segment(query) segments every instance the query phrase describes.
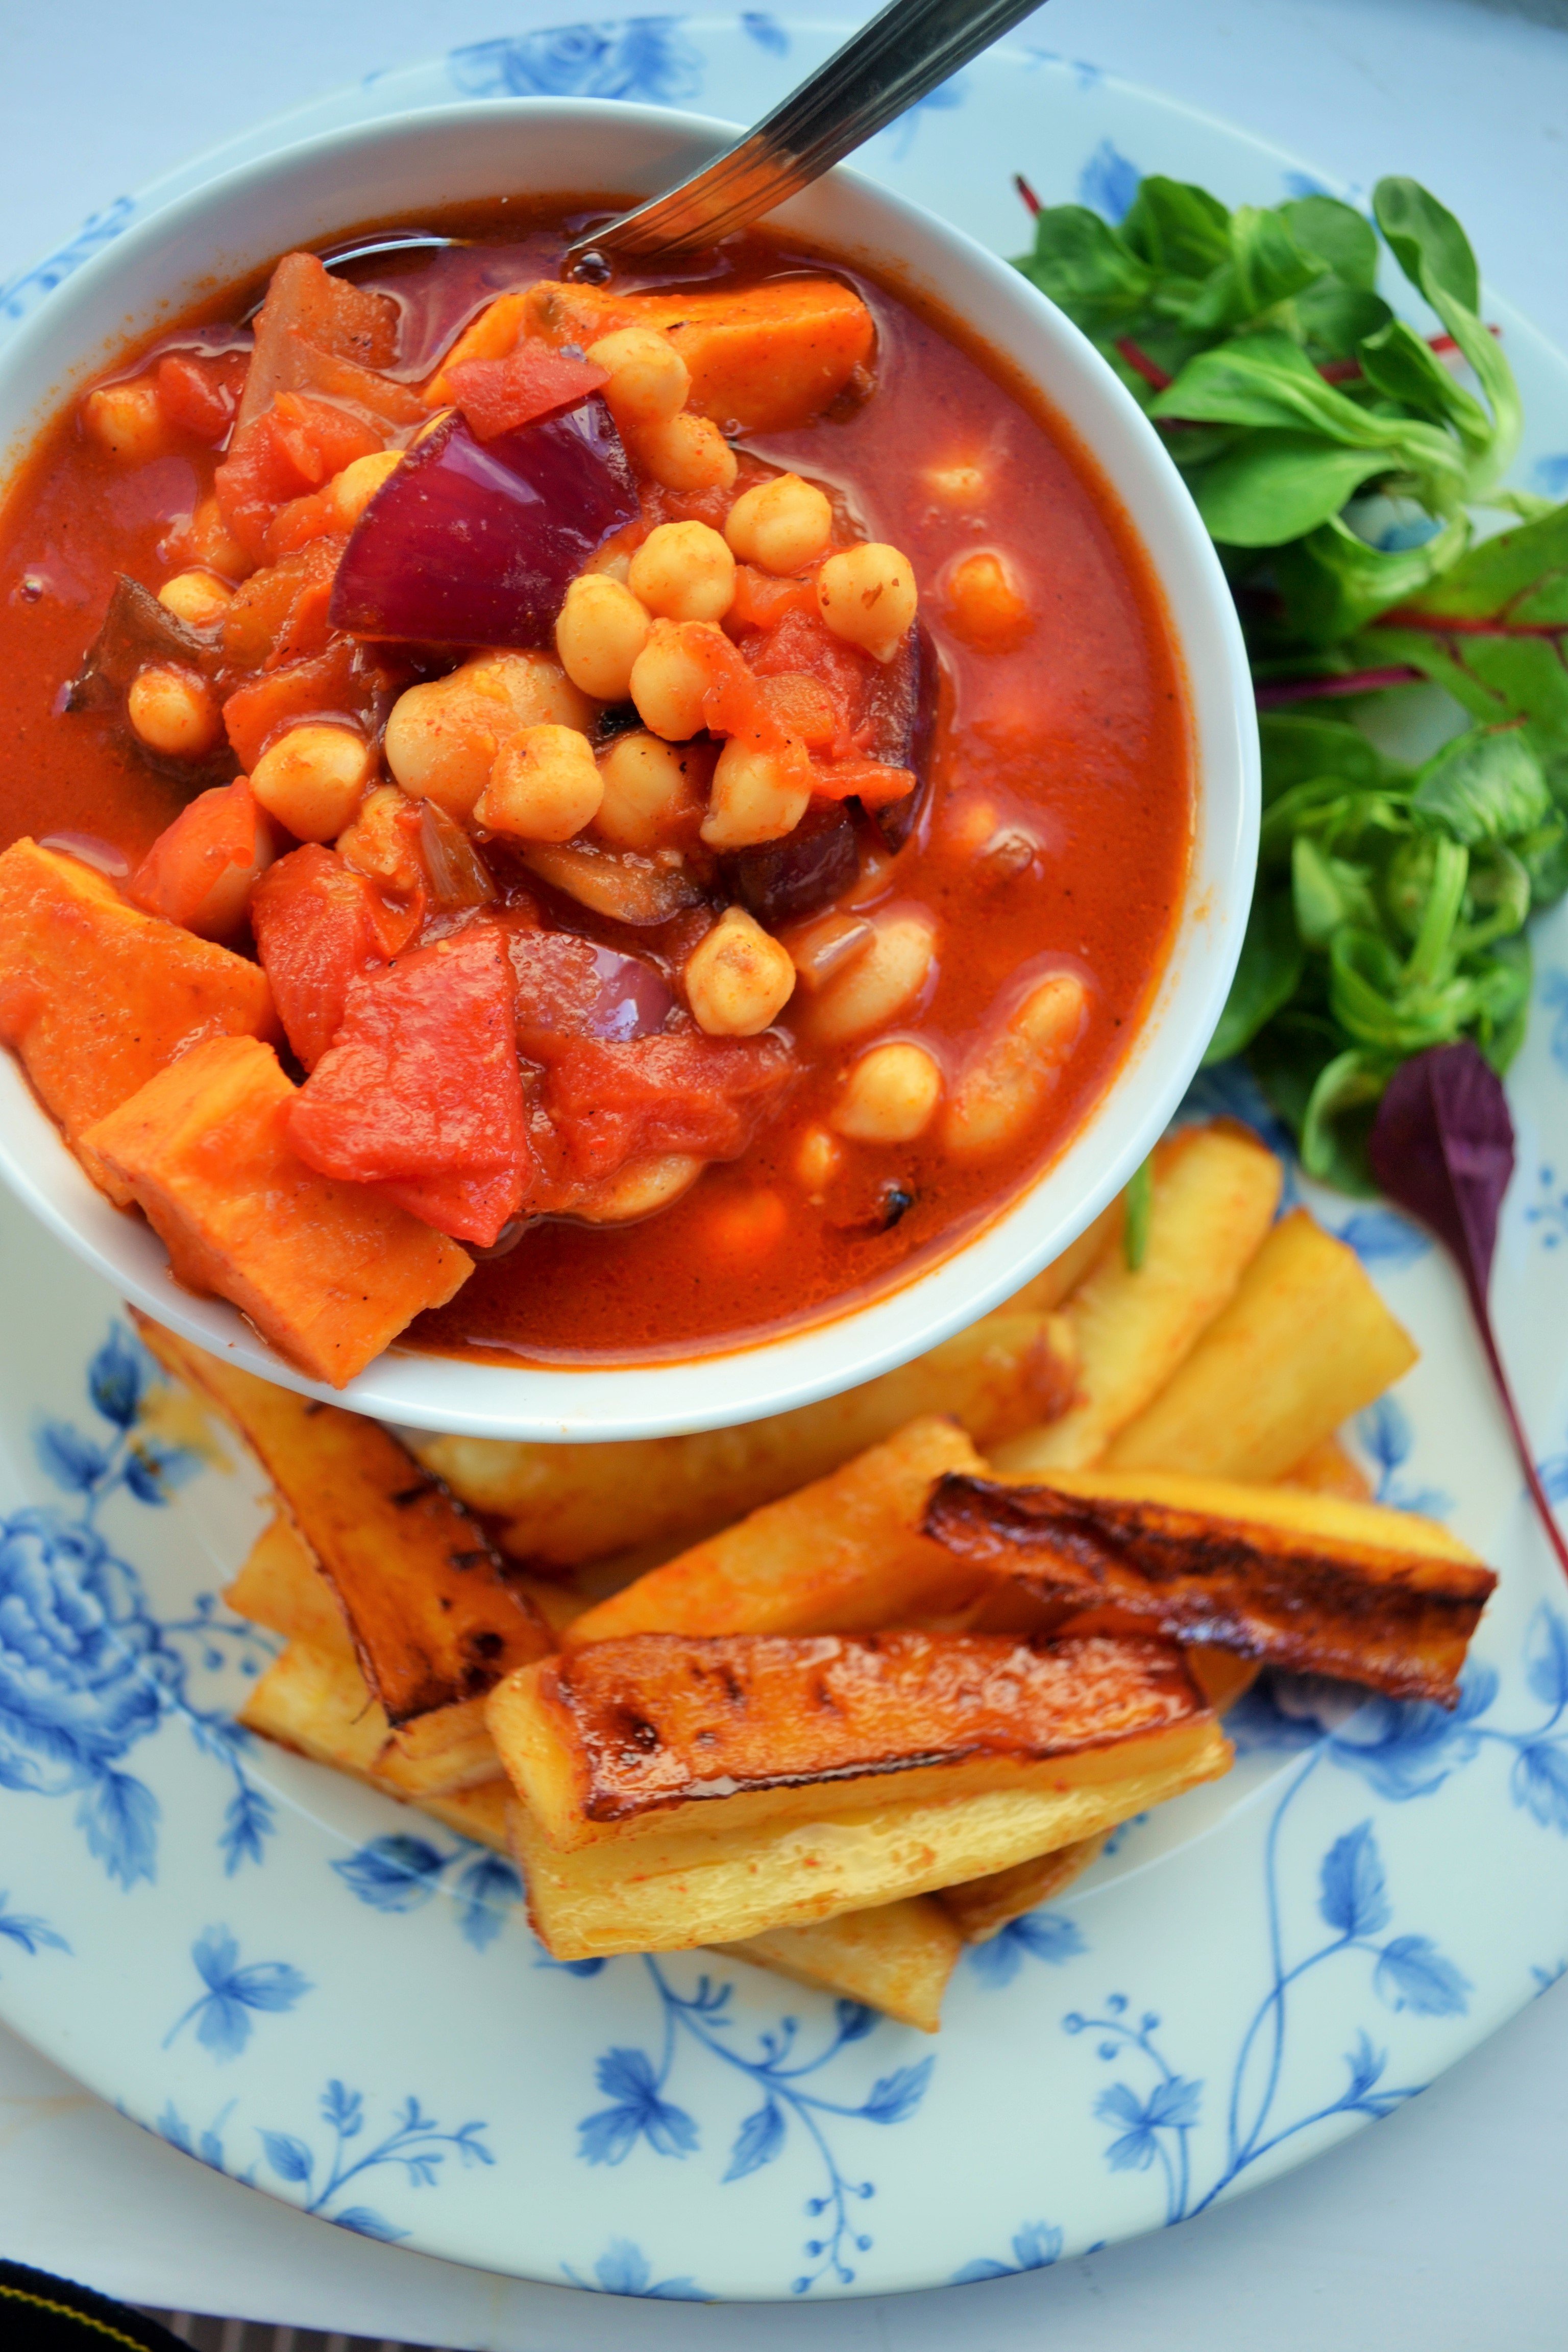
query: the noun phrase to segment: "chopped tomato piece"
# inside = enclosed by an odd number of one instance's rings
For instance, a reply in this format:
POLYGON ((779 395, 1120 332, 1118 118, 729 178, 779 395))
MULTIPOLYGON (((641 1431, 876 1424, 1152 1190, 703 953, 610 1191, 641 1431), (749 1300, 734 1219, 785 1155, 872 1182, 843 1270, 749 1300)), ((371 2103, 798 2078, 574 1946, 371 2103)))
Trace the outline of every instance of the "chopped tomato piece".
POLYGON ((237 592, 222 616, 221 643, 226 661, 244 669, 275 667, 291 656, 286 649, 310 626, 309 616, 315 606, 321 606, 317 627, 324 627, 325 600, 309 596, 312 589, 324 588, 328 594, 346 540, 341 535, 320 538, 250 576, 237 592))
POLYGON ((313 491, 357 457, 381 449, 384 439, 362 418, 328 401, 289 392, 280 392, 271 407, 238 428, 227 456, 216 470, 213 485, 222 513, 235 537, 254 562, 265 558, 269 524, 280 506, 313 491))
POLYGON ((244 777, 199 794, 156 839, 126 887, 134 904, 205 939, 223 941, 243 926, 257 883, 278 851, 276 832, 251 792, 244 777))
POLYGON ((293 1147, 310 1168, 338 1180, 390 1185, 400 1204, 411 1207, 417 1189, 437 1179, 436 1192, 419 1193, 440 1229, 488 1246, 521 1204, 531 1170, 521 1077, 516 1049, 513 978, 503 935, 494 924, 478 923, 350 986, 345 1013, 336 1037, 296 1098, 289 1124, 293 1147), (465 1199, 463 1179, 505 1180, 474 1185, 465 1199))
POLYGON ((516 1164, 487 1175, 438 1174, 427 1178, 383 1182, 375 1187, 376 1193, 437 1230, 482 1247, 489 1247, 519 1211, 524 1181, 516 1164))
POLYGON ((732 1160, 744 1151, 763 1118, 773 1109, 796 1073, 792 1048, 772 1034, 746 1039, 712 1039, 693 1029, 662 1032, 626 1044, 572 1040, 546 1073, 542 1098, 573 1176, 597 1180, 645 1154, 688 1153, 710 1160, 732 1160))
POLYGON ((373 701, 380 672, 360 669, 353 642, 342 637, 314 657, 271 670, 229 695, 223 707, 225 725, 233 751, 247 769, 252 769, 278 730, 300 719, 359 714, 373 701))
POLYGON ((816 608, 815 580, 775 577, 745 563, 737 565, 734 599, 725 618, 726 625, 733 629, 772 631, 788 612, 811 612, 816 608))
POLYGON ((249 354, 238 351, 212 355, 170 352, 159 361, 155 379, 159 406, 169 424, 214 446, 221 443, 232 426, 245 383, 249 354))
POLYGON ((805 671, 787 671, 757 679, 758 689, 763 702, 784 728, 814 751, 832 746, 843 731, 843 715, 838 702, 821 682, 805 671))
POLYGON ((385 966, 407 923, 389 909, 367 877, 351 869, 337 853, 315 843, 290 852, 269 868, 255 894, 251 912, 258 955, 291 1049, 307 1072, 315 1068, 340 1027, 353 982, 385 966))
POLYGON ((585 359, 576 358, 536 341, 524 341, 506 358, 470 358, 445 370, 449 394, 479 440, 489 440, 574 404, 608 382, 608 371, 585 359))
POLYGON ((813 763, 813 792, 835 802, 857 796, 867 810, 888 806, 906 798, 917 789, 918 779, 910 770, 853 755, 842 759, 813 763))

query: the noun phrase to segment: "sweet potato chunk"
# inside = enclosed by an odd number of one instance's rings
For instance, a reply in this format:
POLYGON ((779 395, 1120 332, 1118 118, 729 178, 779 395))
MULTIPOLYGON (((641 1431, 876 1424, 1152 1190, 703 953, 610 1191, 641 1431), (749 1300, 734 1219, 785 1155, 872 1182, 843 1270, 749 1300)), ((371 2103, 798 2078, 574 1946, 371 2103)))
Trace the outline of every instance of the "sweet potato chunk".
POLYGON ((274 1486, 299 1538, 330 1581, 342 1606, 366 1681, 395 1726, 479 1696, 506 1671, 542 1655, 552 1645, 532 1605, 515 1591, 479 1527, 381 1423, 276 1387, 139 1317, 145 1340, 166 1369, 211 1400, 257 1457, 274 1486))
POLYGON ((415 1438, 416 1453, 474 1507, 509 1517, 502 1543, 510 1553, 555 1567, 578 1565, 639 1544, 705 1532, 828 1474, 923 1413, 950 1413, 982 1449, 1069 1402, 1074 1370, 1069 1336, 1061 1317, 1004 1308, 910 1363, 832 1399, 738 1427, 690 1435, 584 1447, 444 1435, 415 1438))
POLYGON ((511 1843, 527 1880, 531 1917, 540 1937, 558 1959, 720 1944, 840 1916, 1002 1870, 1034 1855, 1083 1841, 1228 1769, 1232 1749, 1206 1711, 1200 1717, 1117 1748, 1121 1777, 1073 1784, 1056 1762, 1030 1767, 1031 1783, 943 1800, 872 1801, 862 1810, 732 1829, 683 1828, 689 1808, 637 1837, 605 1840, 565 1853, 552 1846, 525 1804, 514 1804, 509 1817, 511 1843))
POLYGON ((1496 1576, 1444 1528, 1409 1515, 1306 1490, 1247 1486, 1163 1473, 1066 1473, 1047 1485, 1010 1486, 962 1476, 942 1478, 933 1495, 924 1525, 958 1556, 996 1576, 996 1591, 979 1621, 1047 1630, 1089 1627, 1205 1643, 1279 1666, 1359 1682, 1394 1697, 1455 1704, 1465 1652, 1496 1576))
POLYGON ((471 1271, 472 1262, 450 1242, 364 1189, 331 1183, 309 1170, 289 1147, 286 1124, 295 1092, 271 1048, 250 1037, 227 1037, 195 1046, 89 1130, 86 1141, 139 1202, 167 1247, 175 1276, 190 1288, 226 1297, 247 1315, 268 1342, 315 1379, 341 1387, 369 1363, 422 1308, 445 1304, 471 1271))
POLYGON ((648 1573, 574 1621, 563 1637, 572 1645, 651 1632, 705 1633, 800 1633, 862 1631, 957 1603, 973 1591, 975 1580, 919 1531, 931 1482, 946 1471, 980 1471, 980 1460, 964 1433, 951 1421, 922 1418, 825 1478, 784 1497, 648 1573))
POLYGON ((689 407, 721 423, 755 431, 788 430, 809 424, 873 357, 876 330, 868 309, 852 289, 833 278, 802 276, 747 287, 616 295, 589 288, 542 280, 529 290, 520 319, 522 331, 554 342, 587 345, 611 331, 632 326, 648 326, 669 335, 692 376, 689 407))
POLYGON ((858 1811, 895 1790, 903 1802, 951 1800, 988 1790, 1035 1786, 1047 1759, 1058 1788, 1119 1777, 1119 1749, 1208 1715, 1207 1706, 1173 1647, 1095 1635, 1036 1645, 1004 1637, 903 1631, 861 1636, 647 1636, 602 1643, 520 1670, 492 1693, 488 1717, 506 1769, 545 1839, 562 1852, 610 1838, 626 1843, 672 1824, 724 1823, 729 1829, 858 1811))
POLYGON ((84 1140, 86 1132, 187 1048, 216 1036, 273 1036, 276 1024, 267 978, 254 963, 127 903, 109 879, 75 859, 23 838, 0 856, 0 1040, 18 1050, 34 1087, 95 1182, 123 1206, 132 1190, 84 1140))

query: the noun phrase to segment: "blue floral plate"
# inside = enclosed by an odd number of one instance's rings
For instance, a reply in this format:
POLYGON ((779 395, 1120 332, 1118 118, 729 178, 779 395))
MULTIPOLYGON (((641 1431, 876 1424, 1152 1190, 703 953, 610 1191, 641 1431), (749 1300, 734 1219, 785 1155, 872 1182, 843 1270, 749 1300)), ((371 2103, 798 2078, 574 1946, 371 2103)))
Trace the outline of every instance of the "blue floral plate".
MULTIPOLYGON (((231 1717, 269 1647, 216 1598, 261 1522, 256 1478, 159 1379, 102 1287, 12 1206, 0 1202, 0 1283, 8 1335, 0 1400, 0 2016, 133 2117, 200 2160, 342 2227, 484 2267, 612 2293, 668 2298, 827 2296, 1004 2275, 1186 2216, 1285 2168, 1405 2102, 1568 1965, 1568 1601, 1532 1522, 1454 1276, 1419 1233, 1390 1212, 1314 1194, 1313 1205, 1360 1253, 1423 1349, 1421 1365, 1354 1433, 1381 1497, 1440 1515, 1503 1570, 1454 1716, 1281 1680, 1238 1709, 1231 1778, 1129 1826, 1071 1895, 968 1954, 934 2044, 869 2012, 701 1955, 555 1966, 531 1938, 508 1864, 338 1777, 247 1739, 231 1717)), ((1044 50, 1016 46, 991 55, 870 146, 868 168, 1005 251, 1025 241, 1009 173, 1118 215, 1140 170, 1161 169, 1258 203, 1313 182, 1276 150, 1044 50)), ((837 43, 842 27, 756 12, 573 26, 473 46, 310 106, 110 209, 61 252, 0 291, 0 331, 140 212, 285 139, 449 97, 576 91, 754 116, 837 43)), ((1494 1278, 1499 1320, 1553 1491, 1568 1497, 1568 919, 1540 933, 1536 1016, 1510 1087, 1521 1148, 1494 1278)), ((1568 366, 1497 301, 1535 434, 1521 477, 1561 495, 1568 458, 1568 366)), ((1245 1115, 1258 1107, 1222 1074, 1209 1097, 1245 1115)))

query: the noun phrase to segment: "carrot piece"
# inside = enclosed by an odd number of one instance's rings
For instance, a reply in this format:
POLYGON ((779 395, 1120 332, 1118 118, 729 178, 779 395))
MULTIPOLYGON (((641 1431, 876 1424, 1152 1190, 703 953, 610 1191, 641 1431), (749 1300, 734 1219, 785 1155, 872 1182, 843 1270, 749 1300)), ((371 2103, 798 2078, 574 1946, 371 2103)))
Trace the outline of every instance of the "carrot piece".
POLYGON ((127 885, 127 895, 138 906, 206 940, 229 940, 244 924, 257 882, 278 852, 276 833, 244 777, 197 795, 155 841, 127 885))
POLYGON ((870 311, 851 288, 829 278, 795 277, 739 289, 725 287, 616 296, 592 288, 541 280, 524 297, 522 330, 555 343, 588 345, 611 331, 637 324, 667 332, 685 361, 692 379, 689 405, 702 415, 757 432, 801 427, 822 411, 873 358, 876 336, 870 311))
POLYGON ((83 1142, 86 1132, 189 1045, 225 1034, 269 1035, 277 1033, 268 979, 257 965, 127 902, 111 882, 87 866, 23 837, 0 856, 0 1039, 18 1051, 35 1088, 95 1183, 123 1205, 130 1191, 83 1142))
POLYGON ((813 765, 812 790, 822 797, 840 802, 854 795, 868 809, 889 806, 908 797, 917 787, 918 780, 913 772, 866 758, 853 756, 813 765))
POLYGON ((446 373, 451 396, 479 440, 489 440, 576 403, 609 381, 606 369, 536 342, 528 342, 504 358, 476 358, 447 367, 446 373))
POLYGON ((479 923, 402 959, 384 972, 351 982, 342 1024, 294 1104, 289 1128, 293 1145, 308 1165, 334 1179, 394 1187, 388 1196, 451 1224, 460 1237, 489 1246, 521 1203, 532 1170, 516 1037, 515 985, 504 937, 494 924, 479 923))
POLYGON ((474 360, 501 358, 510 353, 518 341, 520 330, 528 309, 529 289, 501 295, 492 301, 459 335, 438 371, 425 387, 423 397, 428 408, 438 408, 449 404, 454 396, 449 384, 452 369, 474 360))
POLYGON ((169 1250, 173 1271, 188 1287, 226 1297, 248 1317, 268 1341, 313 1378, 341 1388, 375 1358, 420 1310, 447 1303, 472 1270, 471 1260, 450 1242, 365 1188, 331 1183, 305 1166, 289 1147, 287 1124, 296 1093, 270 1048, 251 1038, 223 1038, 199 1045, 159 1074, 90 1130, 89 1143, 134 1196, 169 1250))

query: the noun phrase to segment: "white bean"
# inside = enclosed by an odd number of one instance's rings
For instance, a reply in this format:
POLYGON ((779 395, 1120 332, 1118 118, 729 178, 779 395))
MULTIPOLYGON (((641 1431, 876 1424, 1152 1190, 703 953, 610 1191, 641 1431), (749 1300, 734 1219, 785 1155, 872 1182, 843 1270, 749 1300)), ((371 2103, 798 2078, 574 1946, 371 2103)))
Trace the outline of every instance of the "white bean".
POLYGON ((321 843, 334 840, 348 825, 360 803, 374 764, 374 754, 363 738, 350 727, 328 723, 303 723, 290 728, 264 751, 252 769, 250 782, 258 802, 299 840, 321 843))
POLYGON ((1037 983, 1014 1008, 1004 1029, 970 1059, 946 1108, 942 1123, 942 1140, 948 1152, 959 1158, 981 1157, 1015 1142, 1039 1114, 1082 1033, 1087 1013, 1087 989, 1079 974, 1061 971, 1037 983))
POLYGON ((706 1162, 689 1154, 650 1155, 630 1160, 614 1175, 603 1181, 572 1213, 577 1217, 595 1223, 622 1223, 640 1220, 671 1205, 696 1181, 706 1162))
POLYGON ((908 1142, 920 1136, 930 1123, 942 1093, 942 1074, 934 1058, 921 1046, 905 1041, 893 1041, 874 1047, 856 1063, 828 1121, 836 1132, 851 1140, 873 1144, 908 1142))
POLYGON ((744 909, 731 906, 698 945, 684 965, 683 980, 689 1008, 704 1034, 719 1036, 750 1036, 767 1029, 788 1001, 795 986, 795 971, 787 953, 744 909))
POLYGON ((567 676, 582 691, 605 702, 624 701, 629 696, 632 667, 647 641, 652 625, 648 610, 629 587, 605 573, 586 572, 571 582, 555 628, 556 649, 567 676))
POLYGON ((822 619, 835 634, 887 664, 892 658, 915 618, 918 598, 912 566, 900 551, 883 543, 865 543, 827 558, 817 574, 817 602, 822 619))
POLYGON ((814 1040, 837 1045, 872 1033, 905 1013, 921 994, 932 971, 937 944, 936 921, 922 908, 903 905, 881 911, 873 919, 874 939, 842 974, 833 979, 817 997, 802 1026, 814 1040))
POLYGON ((793 831, 805 815, 811 797, 810 769, 803 755, 786 751, 752 748, 737 738, 725 741, 715 768, 709 808, 700 835, 708 846, 723 852, 782 838, 793 831))
POLYGON ((736 565, 731 548, 721 534, 699 520, 685 520, 658 525, 632 557, 628 572, 628 590, 654 614, 673 620, 719 622, 733 602, 736 565))

